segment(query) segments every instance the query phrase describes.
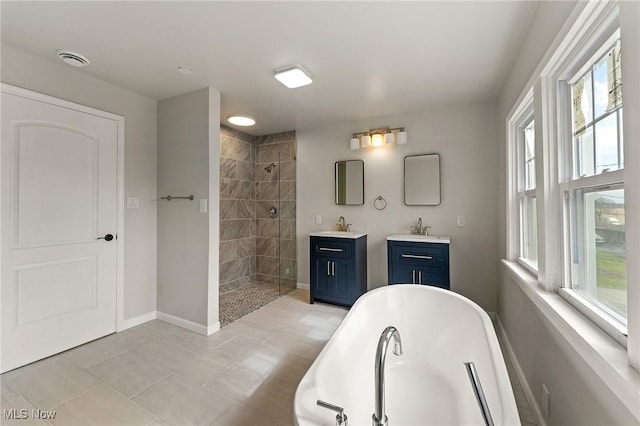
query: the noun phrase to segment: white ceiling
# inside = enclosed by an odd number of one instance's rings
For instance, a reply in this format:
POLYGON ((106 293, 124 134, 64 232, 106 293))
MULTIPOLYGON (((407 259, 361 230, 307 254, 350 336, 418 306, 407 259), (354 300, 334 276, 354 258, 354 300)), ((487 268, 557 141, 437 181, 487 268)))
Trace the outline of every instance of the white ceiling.
POLYGON ((437 105, 493 99, 499 95, 536 7, 536 1, 346 2, 159 2, 17 2, 1 1, 2 42, 55 61, 55 49, 71 49, 89 57, 92 64, 81 72, 159 100, 210 85, 222 92, 221 120, 236 112, 256 117, 257 125, 245 131, 258 135, 341 121, 401 113, 437 105), (272 70, 295 63, 301 63, 313 76, 313 85, 288 90, 274 79, 272 70), (193 68, 193 76, 185 77, 175 70, 179 65, 193 68))

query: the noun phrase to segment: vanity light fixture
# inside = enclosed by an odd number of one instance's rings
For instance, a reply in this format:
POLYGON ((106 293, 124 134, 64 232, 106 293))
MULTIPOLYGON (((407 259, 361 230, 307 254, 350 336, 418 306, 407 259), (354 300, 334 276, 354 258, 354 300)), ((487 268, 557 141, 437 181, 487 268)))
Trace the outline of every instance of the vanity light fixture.
POLYGON ((229 123, 239 126, 248 127, 246 126, 251 126, 255 125, 256 121, 252 117, 239 115, 232 115, 234 116, 229 116, 227 119, 229 123))
POLYGON ((350 141, 350 150, 357 150, 361 148, 378 147, 395 144, 400 145, 407 143, 407 133, 403 127, 398 128, 381 128, 360 132, 354 133, 350 141))
POLYGON ((284 85, 289 88, 296 88, 304 86, 312 83, 312 79, 309 73, 300 65, 296 64, 275 70, 275 78, 284 85))

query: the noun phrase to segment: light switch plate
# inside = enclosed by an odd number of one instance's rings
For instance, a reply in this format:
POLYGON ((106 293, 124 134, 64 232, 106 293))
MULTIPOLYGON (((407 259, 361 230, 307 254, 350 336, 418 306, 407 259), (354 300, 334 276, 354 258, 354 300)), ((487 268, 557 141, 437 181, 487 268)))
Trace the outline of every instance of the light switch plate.
POLYGON ((127 208, 131 209, 135 209, 139 208, 139 197, 127 197, 126 202, 126 204, 127 208))
POLYGON ((466 226, 466 222, 465 217, 464 215, 458 215, 457 218, 457 225, 458 227, 462 227, 466 226))
POLYGON ((322 216, 318 214, 318 215, 315 216, 315 224, 318 225, 322 224, 322 216))
POLYGON ((207 213, 208 207, 207 199, 200 199, 199 202, 199 209, 200 213, 207 213))

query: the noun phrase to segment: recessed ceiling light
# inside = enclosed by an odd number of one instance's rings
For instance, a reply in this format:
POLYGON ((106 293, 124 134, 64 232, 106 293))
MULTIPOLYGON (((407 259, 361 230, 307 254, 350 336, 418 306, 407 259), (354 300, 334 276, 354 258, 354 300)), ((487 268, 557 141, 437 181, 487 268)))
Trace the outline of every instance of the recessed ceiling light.
POLYGON ((57 56, 67 64, 76 67, 84 67, 89 65, 90 63, 89 59, 83 55, 72 51, 62 49, 58 49, 56 52, 57 56))
POLYGON ((183 66, 179 66, 177 69, 178 72, 183 75, 188 76, 192 75, 193 74, 193 70, 191 68, 183 66))
POLYGON ((311 84, 312 80, 310 74, 299 65, 294 65, 282 68, 275 71, 275 78, 288 88, 295 88, 311 84))
POLYGON ((229 116, 227 120, 228 120, 229 123, 239 126, 251 126, 255 125, 256 121, 252 117, 239 115, 235 115, 233 116, 229 116))

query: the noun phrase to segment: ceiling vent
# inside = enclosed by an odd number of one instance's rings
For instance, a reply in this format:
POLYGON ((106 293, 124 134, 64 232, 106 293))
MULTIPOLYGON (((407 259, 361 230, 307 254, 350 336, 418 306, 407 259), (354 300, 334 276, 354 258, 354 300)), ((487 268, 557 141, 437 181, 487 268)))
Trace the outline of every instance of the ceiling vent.
POLYGON ((56 51, 57 56, 67 64, 76 67, 83 67, 87 66, 91 63, 88 58, 78 53, 66 50, 61 49, 56 51))

